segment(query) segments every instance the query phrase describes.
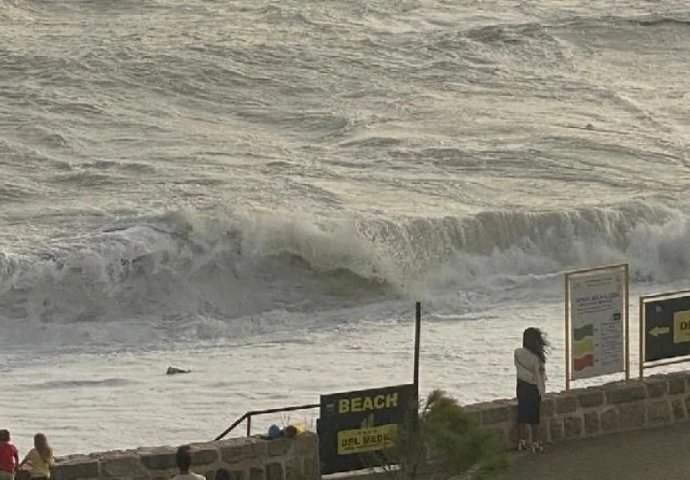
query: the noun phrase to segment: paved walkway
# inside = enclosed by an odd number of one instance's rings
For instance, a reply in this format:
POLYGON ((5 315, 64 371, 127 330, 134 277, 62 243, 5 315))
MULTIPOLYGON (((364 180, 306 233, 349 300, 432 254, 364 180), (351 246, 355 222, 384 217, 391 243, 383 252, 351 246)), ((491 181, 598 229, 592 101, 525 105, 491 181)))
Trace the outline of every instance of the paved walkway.
POLYGON ((631 432, 549 445, 542 454, 515 454, 512 469, 497 478, 503 480, 641 480, 690 480, 690 424, 682 424, 659 429, 631 432))

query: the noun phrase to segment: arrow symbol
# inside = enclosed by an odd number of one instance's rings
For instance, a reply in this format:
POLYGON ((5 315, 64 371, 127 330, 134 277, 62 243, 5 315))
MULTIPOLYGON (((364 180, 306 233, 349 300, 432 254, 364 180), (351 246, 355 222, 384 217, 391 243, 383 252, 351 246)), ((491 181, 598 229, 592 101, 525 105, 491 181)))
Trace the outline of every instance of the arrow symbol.
POLYGON ((670 333, 670 327, 662 327, 656 326, 648 332, 651 335, 657 337, 660 335, 662 335, 670 333))

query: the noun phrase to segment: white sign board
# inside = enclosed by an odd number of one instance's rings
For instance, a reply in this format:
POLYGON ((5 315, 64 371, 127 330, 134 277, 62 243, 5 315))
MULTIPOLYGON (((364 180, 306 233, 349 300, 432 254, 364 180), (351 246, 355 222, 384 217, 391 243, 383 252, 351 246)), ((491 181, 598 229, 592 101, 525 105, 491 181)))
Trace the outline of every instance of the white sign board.
POLYGON ((571 371, 572 379, 580 379, 625 371, 624 320, 626 281, 625 271, 621 268, 579 274, 575 272, 569 276, 571 361, 571 371))

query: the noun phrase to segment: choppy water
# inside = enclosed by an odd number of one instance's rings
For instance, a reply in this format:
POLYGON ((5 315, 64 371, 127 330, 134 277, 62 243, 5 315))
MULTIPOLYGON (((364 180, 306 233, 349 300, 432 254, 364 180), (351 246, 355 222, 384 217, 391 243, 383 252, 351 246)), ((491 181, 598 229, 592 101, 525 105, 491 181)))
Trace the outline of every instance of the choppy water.
POLYGON ((0 417, 25 443, 36 428, 48 431, 62 452, 213 437, 233 417, 251 408, 315 400, 318 393, 406 380, 412 300, 423 299, 427 316, 426 387, 442 386, 465 401, 512 394, 511 351, 525 325, 537 322, 551 331, 554 344, 553 388, 561 388, 561 272, 567 268, 630 261, 636 293, 687 285, 690 260, 689 203, 685 194, 690 176, 690 96, 687 89, 690 41, 690 9, 684 2, 598 1, 252 1, 4 0, 0 5, 0 341, 4 389, 0 417), (192 366, 196 374, 174 382, 159 373, 174 363, 192 366))

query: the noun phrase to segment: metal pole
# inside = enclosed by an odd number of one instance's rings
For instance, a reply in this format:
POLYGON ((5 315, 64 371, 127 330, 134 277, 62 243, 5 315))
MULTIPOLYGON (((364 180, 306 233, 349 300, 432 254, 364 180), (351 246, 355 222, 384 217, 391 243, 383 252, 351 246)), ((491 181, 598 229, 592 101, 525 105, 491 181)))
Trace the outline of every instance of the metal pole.
POLYGON ((417 301, 416 304, 415 329, 414 352, 414 364, 413 381, 415 388, 416 393, 417 401, 419 400, 419 372, 420 350, 421 321, 421 302, 417 301))
POLYGON ((570 323, 569 308, 570 299, 569 282, 570 276, 567 272, 565 275, 565 324, 565 377, 566 375, 565 383, 566 391, 570 391, 570 323))
POLYGON ((645 348, 645 344, 644 339, 645 339, 646 321, 645 315, 644 304, 645 297, 639 297, 639 311, 638 315, 639 327, 639 378, 643 378, 644 376, 645 348))
POLYGON ((629 316, 629 264, 624 264, 624 287, 625 315, 624 319, 625 325, 625 376, 626 380, 630 380, 630 339, 629 316))
POLYGON ((252 417, 250 414, 247 418, 246 425, 247 425, 247 429, 246 434, 247 432, 247 437, 251 436, 251 423, 252 417))

